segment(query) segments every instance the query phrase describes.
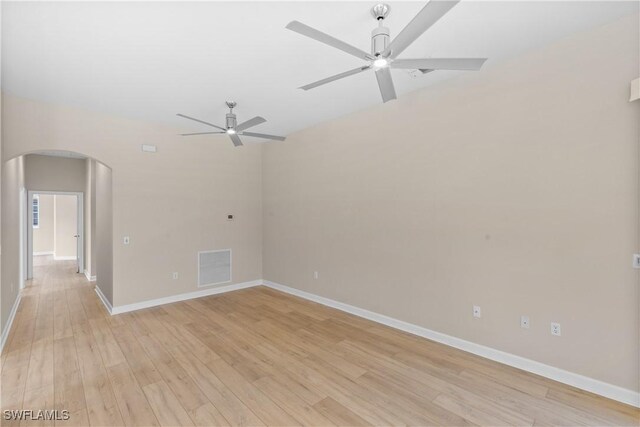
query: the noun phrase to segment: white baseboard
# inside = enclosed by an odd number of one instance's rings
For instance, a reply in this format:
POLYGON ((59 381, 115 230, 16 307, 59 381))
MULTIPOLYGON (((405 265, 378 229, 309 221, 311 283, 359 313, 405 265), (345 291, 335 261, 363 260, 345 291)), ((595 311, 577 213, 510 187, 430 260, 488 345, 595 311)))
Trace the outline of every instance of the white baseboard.
POLYGON ((88 271, 85 268, 84 273, 84 274, 88 281, 96 281, 96 276, 90 276, 88 271))
POLYGON ((95 287, 95 291, 101 301, 107 310, 110 314, 114 314, 113 312, 113 308, 111 304, 105 296, 97 285, 95 287))
POLYGON ((640 408, 640 393, 578 374, 554 367, 529 359, 478 344, 448 335, 393 318, 290 287, 276 283, 264 280, 263 284, 268 287, 349 313, 425 338, 507 365, 594 393, 615 400, 640 408))
POLYGON ((14 320, 21 300, 21 293, 19 292, 15 300, 6 324, 2 332, 0 343, 0 354, 4 348, 6 341, 8 337, 14 320))
POLYGON ((54 254, 54 260, 77 260, 77 257, 75 256, 58 256, 54 254))
POLYGON ((181 301, 208 296, 228 292, 247 288, 261 285, 263 284, 262 280, 256 280, 207 289, 160 298, 126 305, 116 306, 110 310, 111 314, 118 314, 142 309, 181 301))
POLYGON ((43 251, 41 252, 33 252, 33 256, 41 256, 52 255, 55 253, 52 251, 43 251))

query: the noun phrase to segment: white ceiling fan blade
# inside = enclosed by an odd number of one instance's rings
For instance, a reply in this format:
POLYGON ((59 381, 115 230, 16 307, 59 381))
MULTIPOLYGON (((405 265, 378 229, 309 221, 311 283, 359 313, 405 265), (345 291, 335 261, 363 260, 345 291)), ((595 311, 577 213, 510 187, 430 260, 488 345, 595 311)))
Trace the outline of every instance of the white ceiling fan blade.
POLYGON ((381 56, 395 58, 444 15, 461 0, 444 1, 440 0, 431 0, 394 39, 382 53, 381 56))
POLYGON ((447 70, 479 70, 487 59, 488 58, 426 58, 424 59, 396 59, 391 64, 391 68, 412 69, 447 70))
POLYGON ((362 59, 369 60, 374 59, 371 55, 362 50, 355 47, 347 43, 337 39, 327 34, 306 25, 297 21, 292 21, 285 27, 288 29, 321 42, 350 54, 362 59))
POLYGON ((191 120, 204 124, 214 127, 221 130, 226 131, 226 129, 208 122, 203 121, 192 117, 181 114, 177 114, 177 116, 178 116, 191 120))
POLYGON ((263 117, 257 116, 242 123, 236 125, 235 128, 236 131, 241 131, 265 122, 267 121, 263 117))
POLYGON ((198 135, 215 134, 222 134, 227 132, 221 132, 217 131, 215 132, 204 132, 192 133, 180 134, 180 136, 189 136, 198 135))
POLYGON ((385 103, 389 101, 397 98, 389 67, 384 67, 386 68, 381 68, 375 71, 376 76, 382 97, 385 103))
POLYGON ((249 132, 242 132, 241 135, 269 139, 283 141, 286 139, 285 137, 266 134, 249 132))
POLYGON ((242 142, 237 134, 228 134, 233 143, 236 147, 244 145, 242 143, 242 142))
POLYGON ((329 83, 349 76, 354 75, 369 69, 371 67, 367 65, 368 66, 362 66, 330 77, 308 84, 304 86, 300 87, 300 89, 307 90, 329 83))

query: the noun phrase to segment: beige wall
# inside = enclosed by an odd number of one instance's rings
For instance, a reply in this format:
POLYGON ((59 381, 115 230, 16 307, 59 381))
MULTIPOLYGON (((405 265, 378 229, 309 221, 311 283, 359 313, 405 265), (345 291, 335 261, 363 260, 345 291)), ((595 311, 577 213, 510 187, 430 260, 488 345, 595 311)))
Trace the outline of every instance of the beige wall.
MULTIPOLYGON (((2 118, 0 113, 0 338, 1 338, 5 328, 4 300, 3 296, 5 292, 4 288, 5 288, 2 278, 1 258, 2 236, 2 207, 3 203, 1 201, 4 194, 2 187, 3 181, 2 177, 3 173, 4 165, 2 157, 2 118)), ((0 83, 2 79, 1 72, 1 48, 0 51, 0 83)), ((0 3, 0 21, 2 18, 2 6, 0 3)), ((0 112, 2 109, 2 101, 0 96, 0 112)), ((0 47, 2 42, 1 39, 1 30, 0 33, 0 47)))
POLYGON ((263 167, 264 229, 264 278, 630 389, 639 391, 639 271, 631 268, 631 255, 639 250, 639 173, 640 104, 628 102, 629 82, 637 76, 639 60, 638 15, 574 37, 500 65, 489 62, 485 71, 465 75, 432 88, 408 94, 395 101, 291 135, 285 143, 265 146, 263 167), (562 323, 562 337, 550 335, 551 321, 562 323), (519 328, 520 315, 531 317, 530 330, 519 328), (471 317, 473 304, 482 306, 482 320, 471 317))
POLYGON ((75 236, 78 230, 77 205, 77 196, 69 195, 54 195, 54 256, 58 259, 67 259, 77 257, 77 242, 75 236))
POLYGON ((34 254, 53 254, 54 250, 54 196, 47 194, 39 194, 39 228, 33 228, 33 250, 34 254))
MULTIPOLYGON (((182 130, 23 99, 3 94, 3 124, 4 158, 40 150, 66 150, 81 153, 103 162, 113 170, 113 304, 120 305, 189 292, 197 291, 197 252, 203 250, 233 248, 233 283, 260 279, 262 271, 261 246, 262 224, 261 203, 261 144, 249 144, 237 149, 224 136, 200 137, 187 140, 176 135, 182 130), (159 151, 154 154, 141 152, 141 143, 157 145, 159 151), (132 242, 129 246, 122 245, 122 237, 129 235, 132 242), (235 221, 226 221, 227 214, 234 214, 235 221), (171 279, 174 271, 179 273, 179 280, 171 279)), ((97 280, 100 284, 100 255, 97 259, 97 280)), ((85 181, 79 191, 84 191, 85 181)))
POLYGON ((95 176, 96 162, 92 159, 86 159, 85 165, 86 167, 85 177, 84 204, 84 222, 83 220, 84 232, 85 254, 84 258, 86 274, 90 277, 95 276, 96 268, 95 246, 96 226, 96 185, 95 176))
POLYGON ((25 155, 25 178, 26 186, 29 190, 78 192, 84 192, 86 179, 85 176, 86 170, 85 159, 47 156, 33 154, 25 155))
POLYGON ((18 157, 2 163, 2 206, 1 223, 2 235, 2 249, 1 256, 2 272, 0 294, 1 311, 0 316, 1 329, 4 331, 9 315, 18 295, 20 284, 20 268, 19 255, 20 251, 19 232, 19 203, 20 191, 24 186, 24 157, 18 157))
MULTIPOLYGON (((95 213, 95 247, 96 285, 99 287, 103 294, 112 305, 114 300, 113 292, 113 223, 112 170, 98 162, 95 162, 95 213)), ((145 283, 140 283, 139 285, 150 285, 145 283)))

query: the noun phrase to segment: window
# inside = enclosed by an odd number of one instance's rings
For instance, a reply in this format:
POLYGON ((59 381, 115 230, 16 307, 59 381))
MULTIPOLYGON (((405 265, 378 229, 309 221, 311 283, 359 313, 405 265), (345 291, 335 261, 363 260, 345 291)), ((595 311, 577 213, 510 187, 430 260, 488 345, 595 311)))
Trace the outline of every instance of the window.
POLYGON ((33 215, 33 228, 39 228, 39 196, 34 194, 33 199, 33 203, 32 207, 33 215))

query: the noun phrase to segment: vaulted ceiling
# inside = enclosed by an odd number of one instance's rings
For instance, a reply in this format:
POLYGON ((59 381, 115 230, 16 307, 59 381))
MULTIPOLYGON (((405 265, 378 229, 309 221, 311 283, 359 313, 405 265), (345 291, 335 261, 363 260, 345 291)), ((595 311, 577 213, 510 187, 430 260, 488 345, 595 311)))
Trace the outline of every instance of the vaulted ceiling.
MULTIPOLYGON (((199 131, 203 126, 175 117, 178 112, 223 124, 226 111, 224 100, 238 101, 238 121, 257 115, 265 116, 268 122, 254 129, 258 132, 286 134, 381 103, 374 73, 364 73, 306 92, 296 87, 361 65, 358 59, 284 29, 289 20, 299 20, 365 50, 370 51, 370 33, 376 24, 369 11, 375 2, 300 2, 2 2, 2 90, 14 95, 175 126, 188 131, 199 131)), ((584 1, 531 1, 488 2, 467 0, 460 3, 403 53, 401 57, 488 57, 484 71, 508 59, 576 32, 607 23, 625 15, 638 12, 638 1, 584 1)), ((462 72, 435 72, 415 77, 406 71, 393 70, 398 96, 455 77, 462 72)), ((389 2, 392 11, 385 23, 394 37, 426 3, 422 2, 389 2)))

